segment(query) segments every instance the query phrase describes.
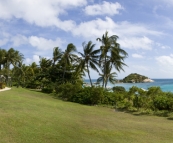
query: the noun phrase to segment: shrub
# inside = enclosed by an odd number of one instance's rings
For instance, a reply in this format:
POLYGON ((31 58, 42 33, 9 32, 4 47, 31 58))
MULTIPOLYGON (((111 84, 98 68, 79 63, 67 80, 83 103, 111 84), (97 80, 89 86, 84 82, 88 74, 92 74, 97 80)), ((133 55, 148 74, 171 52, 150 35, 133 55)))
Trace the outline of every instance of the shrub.
POLYGON ((79 83, 74 83, 76 84, 68 83, 69 82, 59 85, 55 88, 56 92, 60 98, 61 97, 63 100, 73 101, 73 99, 77 92, 78 92, 82 89, 82 85, 79 83))
POLYGON ((120 86, 116 86, 111 89, 115 92, 125 92, 126 91, 124 87, 120 86))
POLYGON ((162 94, 157 96, 156 96, 153 102, 155 109, 164 110, 168 110, 169 106, 168 105, 168 97, 166 95, 162 94))
POLYGON ((52 93, 53 92, 55 87, 54 83, 51 83, 51 82, 42 88, 42 92, 47 93, 52 93))
POLYGON ((73 95, 72 100, 74 102, 80 103, 82 104, 86 104, 93 105, 101 103, 103 97, 103 93, 104 89, 100 87, 85 87, 80 90, 81 91, 75 92, 77 93, 73 95))
POLYGON ((49 87, 44 87, 44 89, 43 87, 41 91, 45 93, 52 93, 53 92, 53 88, 49 87))
POLYGON ((128 109, 132 107, 133 107, 133 105, 132 101, 130 101, 126 98, 121 101, 117 102, 116 107, 116 108, 121 109, 128 109))

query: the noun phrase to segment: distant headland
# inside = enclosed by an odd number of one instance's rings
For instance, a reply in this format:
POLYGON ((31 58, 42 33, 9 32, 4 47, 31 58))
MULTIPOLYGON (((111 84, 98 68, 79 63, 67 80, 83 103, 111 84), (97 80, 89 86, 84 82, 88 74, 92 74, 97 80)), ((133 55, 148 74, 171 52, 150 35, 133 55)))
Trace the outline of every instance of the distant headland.
POLYGON ((126 77, 121 80, 119 80, 119 82, 124 83, 142 83, 151 82, 155 82, 146 76, 135 73, 132 73, 130 74, 126 77))

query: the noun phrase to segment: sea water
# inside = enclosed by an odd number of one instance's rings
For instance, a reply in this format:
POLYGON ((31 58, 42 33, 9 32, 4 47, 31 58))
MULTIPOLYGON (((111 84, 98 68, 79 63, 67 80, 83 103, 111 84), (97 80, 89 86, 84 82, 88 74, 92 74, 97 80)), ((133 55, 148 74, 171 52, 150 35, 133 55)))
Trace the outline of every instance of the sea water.
MULTIPOLYGON (((111 87, 109 88, 116 86, 122 86, 127 90, 133 86, 134 86, 145 89, 146 90, 150 87, 154 86, 156 87, 160 87, 162 91, 171 92, 173 92, 173 79, 151 79, 155 81, 154 82, 146 83, 119 83, 113 84, 109 83, 108 82, 107 87, 111 87)), ((86 83, 90 83, 89 80, 85 80, 86 83)), ((92 83, 96 82, 96 79, 95 79, 91 81, 94 82, 92 83)))

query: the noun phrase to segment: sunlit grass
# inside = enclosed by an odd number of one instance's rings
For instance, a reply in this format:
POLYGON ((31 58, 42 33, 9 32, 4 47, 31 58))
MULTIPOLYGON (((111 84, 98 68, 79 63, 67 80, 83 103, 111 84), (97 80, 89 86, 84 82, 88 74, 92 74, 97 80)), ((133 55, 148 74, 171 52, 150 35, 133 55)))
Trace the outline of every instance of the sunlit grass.
POLYGON ((173 121, 168 119, 164 117, 148 116, 137 116, 130 114, 121 112, 117 112, 114 110, 106 107, 88 106, 67 102, 56 99, 49 95, 38 92, 20 88, 12 88, 12 90, 0 92, 0 143, 169 143, 173 142, 173 121))

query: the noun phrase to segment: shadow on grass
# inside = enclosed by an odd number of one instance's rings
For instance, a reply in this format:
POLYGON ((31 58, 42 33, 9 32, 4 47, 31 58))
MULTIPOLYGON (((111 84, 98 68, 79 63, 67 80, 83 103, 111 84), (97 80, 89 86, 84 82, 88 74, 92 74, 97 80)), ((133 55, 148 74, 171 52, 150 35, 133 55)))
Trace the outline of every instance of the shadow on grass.
POLYGON ((166 119, 170 120, 173 120, 173 117, 169 117, 166 119))
POLYGON ((42 89, 27 89, 31 91, 39 92, 44 93, 40 90, 42 89))
POLYGON ((166 119, 171 120, 173 120, 173 117, 169 117, 171 115, 169 114, 172 112, 168 111, 147 111, 143 110, 143 111, 138 110, 140 111, 134 110, 120 109, 115 109, 115 111, 127 113, 131 114, 135 116, 141 116, 145 115, 152 116, 164 117, 168 117, 168 118, 166 119))

